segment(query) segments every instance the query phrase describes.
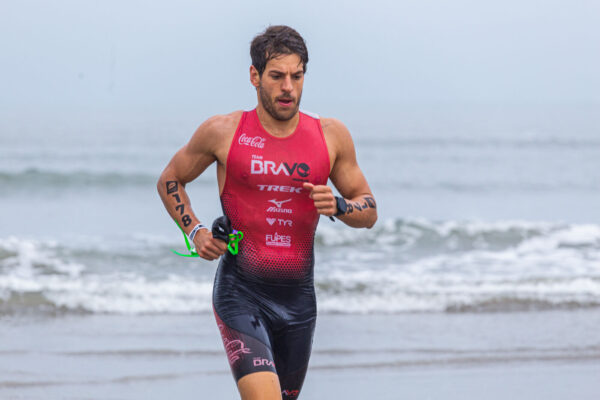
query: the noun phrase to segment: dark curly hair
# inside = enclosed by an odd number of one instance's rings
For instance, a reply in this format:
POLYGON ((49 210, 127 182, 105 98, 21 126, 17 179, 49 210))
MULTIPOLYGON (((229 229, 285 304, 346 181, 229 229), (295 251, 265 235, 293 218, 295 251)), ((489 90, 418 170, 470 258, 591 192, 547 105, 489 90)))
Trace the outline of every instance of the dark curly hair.
POLYGON ((306 72, 308 57, 308 51, 304 39, 293 28, 283 25, 278 25, 274 26, 270 26, 262 33, 256 36, 251 43, 250 52, 252 60, 252 65, 258 70, 260 77, 265 69, 268 61, 281 55, 288 54, 297 54, 300 58, 303 65, 303 71, 306 72))

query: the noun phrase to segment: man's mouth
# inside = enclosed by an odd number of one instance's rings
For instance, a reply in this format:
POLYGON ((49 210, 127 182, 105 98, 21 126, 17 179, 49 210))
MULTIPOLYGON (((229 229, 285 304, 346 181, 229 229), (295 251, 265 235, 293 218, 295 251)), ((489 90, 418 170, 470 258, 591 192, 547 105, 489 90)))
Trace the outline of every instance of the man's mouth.
POLYGON ((284 107, 287 107, 292 105, 293 103, 293 99, 287 98, 280 98, 278 99, 277 100, 278 104, 284 107))

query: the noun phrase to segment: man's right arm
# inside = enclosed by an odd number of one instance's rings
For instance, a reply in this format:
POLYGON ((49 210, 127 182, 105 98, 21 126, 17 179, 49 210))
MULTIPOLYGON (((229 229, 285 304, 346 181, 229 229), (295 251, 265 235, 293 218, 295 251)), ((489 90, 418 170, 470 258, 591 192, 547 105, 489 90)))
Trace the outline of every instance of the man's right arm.
MULTIPOLYGON (((200 126, 187 144, 180 149, 172 158, 162 173, 157 183, 157 189, 162 201, 171 217, 177 221, 186 234, 190 233, 197 224, 201 223, 192 210, 190 200, 185 190, 185 185, 198 177, 211 164, 216 160, 216 149, 222 136, 223 116, 217 116, 209 119, 200 126)), ((209 227, 198 231, 194 239, 194 244, 199 255, 208 260, 216 259, 226 251, 226 245, 223 241, 213 238, 209 227)))

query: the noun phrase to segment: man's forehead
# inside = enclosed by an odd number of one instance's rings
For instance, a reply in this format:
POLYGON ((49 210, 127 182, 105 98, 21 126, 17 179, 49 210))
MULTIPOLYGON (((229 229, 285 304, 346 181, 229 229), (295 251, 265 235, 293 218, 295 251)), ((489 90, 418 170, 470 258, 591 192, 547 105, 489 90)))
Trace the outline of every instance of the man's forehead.
POLYGON ((299 72, 303 71, 303 67, 301 58, 296 54, 283 54, 275 57, 269 60, 266 65, 265 70, 272 70, 287 71, 289 70, 293 73, 299 72))

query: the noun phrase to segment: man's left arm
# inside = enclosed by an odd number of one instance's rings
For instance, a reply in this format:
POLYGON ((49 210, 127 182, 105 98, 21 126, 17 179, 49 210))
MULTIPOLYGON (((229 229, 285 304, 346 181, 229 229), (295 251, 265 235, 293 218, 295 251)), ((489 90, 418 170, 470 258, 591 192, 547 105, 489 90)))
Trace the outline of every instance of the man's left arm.
MULTIPOLYGON (((350 133, 342 123, 336 120, 332 120, 323 128, 328 130, 329 143, 335 146, 335 157, 334 164, 329 177, 336 188, 343 197, 347 207, 346 212, 336 217, 350 226, 358 228, 364 227, 371 228, 375 223, 377 219, 376 201, 364 176, 357 163, 354 145, 350 133)), ((319 215, 334 216, 338 210, 336 200, 330 187, 323 185, 313 185, 305 182, 304 188, 310 191, 310 197, 313 199, 319 215)))

